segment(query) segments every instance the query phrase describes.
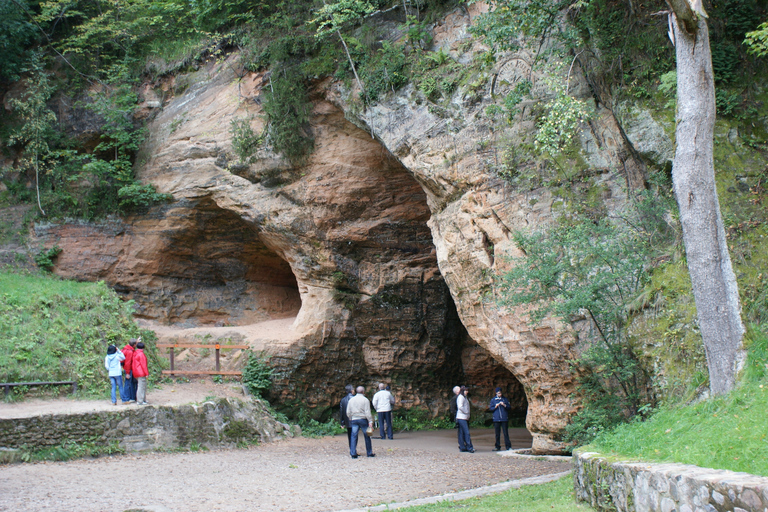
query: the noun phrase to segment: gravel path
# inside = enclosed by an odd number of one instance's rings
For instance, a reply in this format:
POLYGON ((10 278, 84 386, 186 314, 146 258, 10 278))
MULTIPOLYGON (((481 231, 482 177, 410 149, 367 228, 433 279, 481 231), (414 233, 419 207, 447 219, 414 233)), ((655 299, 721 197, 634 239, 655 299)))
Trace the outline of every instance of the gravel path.
MULTIPOLYGON (((493 429, 473 431, 472 435, 477 453, 458 453, 454 431, 402 433, 392 441, 374 439, 375 458, 351 459, 348 454, 345 435, 318 439, 296 438, 249 448, 192 453, 152 453, 67 462, 6 465, 0 469, 0 510, 24 512, 50 511, 95 512, 123 511, 131 508, 152 506, 173 512, 220 511, 322 511, 345 510, 442 494, 522 478, 570 470, 570 462, 524 460, 500 456, 492 451, 493 429)), ((530 446, 530 438, 524 428, 513 431, 514 447, 530 446)))

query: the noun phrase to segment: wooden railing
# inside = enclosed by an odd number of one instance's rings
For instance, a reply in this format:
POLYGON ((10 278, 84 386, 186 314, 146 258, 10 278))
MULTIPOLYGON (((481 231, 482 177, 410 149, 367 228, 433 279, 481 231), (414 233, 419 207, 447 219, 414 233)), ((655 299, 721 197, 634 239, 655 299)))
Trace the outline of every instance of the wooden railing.
POLYGON ((161 371, 163 374, 196 375, 242 375, 241 371, 224 371, 220 370, 220 350, 225 349, 246 349, 251 348, 247 345, 236 345, 204 344, 178 343, 168 344, 159 343, 155 346, 159 348, 169 348, 170 369, 161 371), (209 371, 201 370, 197 371, 177 370, 174 368, 175 364, 174 357, 176 348, 187 348, 210 349, 215 349, 215 370, 209 371))

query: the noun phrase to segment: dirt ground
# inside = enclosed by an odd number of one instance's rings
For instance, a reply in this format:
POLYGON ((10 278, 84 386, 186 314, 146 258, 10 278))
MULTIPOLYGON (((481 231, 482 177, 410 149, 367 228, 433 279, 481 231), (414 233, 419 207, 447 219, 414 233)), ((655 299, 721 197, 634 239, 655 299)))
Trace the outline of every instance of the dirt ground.
MULTIPOLYGON (((0 511, 37 512, 46 511, 107 512, 140 508, 177 512, 230 511, 325 511, 344 510, 438 495, 526 477, 558 473, 570 469, 570 463, 501 457, 493 450, 493 429, 472 430, 475 454, 458 452, 455 431, 417 432, 397 432, 393 440, 372 440, 376 458, 350 458, 345 435, 318 439, 294 438, 244 449, 175 453, 144 453, 75 461, 8 465, 0 467, 0 511)), ((237 384, 214 384, 203 381, 169 385, 147 394, 151 405, 199 402, 211 396, 242 396, 237 384)), ((108 401, 76 401, 64 398, 56 400, 33 400, 12 404, 0 403, 0 417, 11 418, 50 413, 61 413, 134 406, 114 406, 108 401)), ((513 448, 530 447, 531 436, 523 429, 511 429, 513 448)), ((362 438, 357 452, 365 453, 362 438)))

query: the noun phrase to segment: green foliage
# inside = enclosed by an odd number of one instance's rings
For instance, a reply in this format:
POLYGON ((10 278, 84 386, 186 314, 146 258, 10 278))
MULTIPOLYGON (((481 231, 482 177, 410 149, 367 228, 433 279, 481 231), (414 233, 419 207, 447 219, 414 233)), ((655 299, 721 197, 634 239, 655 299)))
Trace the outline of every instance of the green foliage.
POLYGON ((136 182, 121 187, 117 192, 120 206, 123 211, 129 211, 135 209, 147 207, 151 205, 172 200, 173 195, 164 193, 158 193, 153 184, 142 184, 136 182))
POLYGON ((65 380, 78 380, 78 390, 90 395, 108 397, 108 383, 104 362, 108 343, 123 346, 129 339, 141 336, 147 345, 146 352, 149 362, 151 379, 157 377, 165 362, 160 360, 153 343, 156 338, 153 331, 140 329, 132 318, 133 303, 121 299, 103 283, 81 283, 61 280, 55 277, 43 275, 23 275, 0 272, 0 381, 11 382, 65 380))
POLYGON ((493 0, 488 3, 490 7, 489 11, 478 16, 469 31, 475 35, 484 37, 486 42, 496 50, 505 51, 516 51, 523 43, 522 38, 529 38, 542 39, 553 31, 560 31, 561 24, 556 21, 560 17, 560 12, 572 2, 568 0, 535 0, 531 1, 515 0, 493 0))
POLYGON ((233 148, 241 163, 252 163, 253 156, 264 140, 263 135, 257 135, 252 127, 250 118, 243 118, 241 119, 233 119, 230 125, 230 133, 232 137, 232 142, 233 148))
POLYGON ((50 151, 48 141, 53 138, 54 128, 56 117, 47 104, 54 88, 50 82, 48 73, 43 69, 43 64, 40 56, 36 54, 27 70, 30 74, 25 94, 21 99, 12 98, 9 102, 20 123, 12 129, 7 142, 11 145, 22 145, 24 158, 20 164, 20 169, 33 169, 35 173, 35 180, 37 192, 38 206, 44 214, 40 198, 40 174, 42 163, 48 158, 50 151))
POLYGON ((249 352, 247 363, 242 374, 242 383, 253 395, 260 397, 272 387, 272 378, 274 374, 274 369, 268 363, 268 359, 249 352))
POLYGON ((67 443, 60 445, 34 450, 22 448, 17 455, 18 460, 24 462, 55 461, 66 461, 84 458, 94 458, 107 455, 112 455, 125 453, 125 449, 120 446, 119 442, 113 441, 108 444, 99 443, 95 438, 93 441, 81 443, 67 443))
POLYGON ((395 92, 408 82, 409 68, 409 62, 403 48, 384 41, 381 48, 360 67, 360 73, 366 87, 365 95, 368 101, 373 102, 383 95, 390 91, 395 92))
POLYGON ((317 15, 309 23, 316 28, 316 37, 320 39, 327 37, 336 33, 356 22, 373 12, 377 8, 372 3, 366 0, 338 0, 334 2, 324 4, 322 8, 317 11, 317 15))
POLYGON ((502 304, 513 307, 523 305, 531 306, 531 321, 538 322, 550 315, 567 322, 579 324, 579 340, 583 347, 580 357, 573 363, 583 407, 565 433, 566 439, 582 443, 601 431, 635 416, 655 401, 650 380, 626 333, 633 305, 648 282, 648 261, 675 242, 674 233, 664 220, 669 203, 646 192, 616 218, 594 217, 583 214, 564 216, 547 231, 535 233, 516 232, 513 239, 526 256, 513 259, 513 268, 497 280, 502 304))
POLYGON ((37 29, 30 21, 26 13, 18 6, 20 5, 27 10, 31 9, 30 3, 24 0, 0 0, 0 42, 0 55, 4 55, 0 62, 0 79, 11 80, 17 80, 29 57, 29 50, 36 39, 37 29))
POLYGON ((346 429, 342 427, 337 420, 331 418, 322 423, 312 418, 304 417, 306 418, 300 418, 298 423, 301 429, 302 436, 312 438, 317 438, 327 436, 332 436, 345 433, 346 429))
POLYGON ((37 266, 42 269, 49 272, 53 270, 54 262, 55 258, 63 251, 59 246, 55 246, 50 249, 46 250, 42 250, 35 255, 34 260, 37 266))
POLYGON ((393 425, 397 431, 408 431, 454 429, 454 420, 445 415, 434 416, 430 410, 418 408, 411 408, 407 409, 401 408, 393 411, 393 425))
POLYGON ((594 510, 587 505, 574 499, 573 492, 573 477, 567 476, 555 481, 543 484, 529 485, 495 494, 458 501, 445 501, 433 504, 409 507, 409 512, 453 512, 457 510, 469 510, 473 512, 589 512, 594 510))
POLYGON ((414 48, 426 49, 432 44, 432 37, 429 28, 429 24, 426 19, 419 21, 417 17, 412 15, 408 15, 406 23, 399 28, 405 31, 406 39, 414 48))
POLYGON ((297 68, 284 68, 274 72, 271 79, 271 90, 267 92, 264 104, 264 110, 269 119, 268 134, 274 150, 284 155, 293 162, 301 162, 312 152, 314 141, 309 124, 309 118, 312 106, 308 98, 304 77, 297 68))
POLYGON ((577 99, 567 94, 566 86, 553 80, 550 84, 555 93, 555 98, 548 102, 545 107, 545 112, 539 122, 534 144, 536 149, 551 156, 556 156, 572 143, 575 135, 581 124, 587 121, 591 115, 590 110, 584 100, 577 99))
POLYGON ((768 477, 768 446, 764 418, 765 412, 768 408, 768 337, 765 333, 765 326, 752 325, 745 341, 748 353, 747 363, 740 385, 726 396, 712 398, 690 405, 670 404, 662 408, 648 421, 623 425, 598 437, 587 449, 622 457, 649 461, 672 462, 696 465, 711 468, 745 472, 768 477))
POLYGON ((747 47, 749 52, 759 57, 763 57, 768 56, 768 22, 763 22, 757 29, 746 34, 744 42, 747 47))

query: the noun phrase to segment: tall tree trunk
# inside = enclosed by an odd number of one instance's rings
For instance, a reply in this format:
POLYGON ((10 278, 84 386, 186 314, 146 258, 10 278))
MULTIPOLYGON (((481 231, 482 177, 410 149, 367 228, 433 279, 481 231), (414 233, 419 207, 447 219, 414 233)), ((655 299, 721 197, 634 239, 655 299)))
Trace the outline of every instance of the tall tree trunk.
POLYGON ((715 91, 707 24, 704 16, 679 11, 677 2, 670 1, 675 14, 671 27, 674 32, 677 66, 677 106, 676 149, 673 167, 674 192, 678 203, 689 272, 691 277, 699 324, 705 348, 710 378, 710 389, 713 394, 725 394, 733 388, 737 371, 743 358, 742 340, 744 332, 737 283, 732 267, 716 189, 713 155, 713 137, 715 118, 715 91))

